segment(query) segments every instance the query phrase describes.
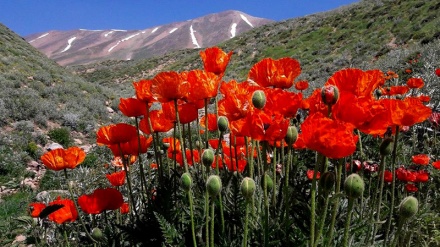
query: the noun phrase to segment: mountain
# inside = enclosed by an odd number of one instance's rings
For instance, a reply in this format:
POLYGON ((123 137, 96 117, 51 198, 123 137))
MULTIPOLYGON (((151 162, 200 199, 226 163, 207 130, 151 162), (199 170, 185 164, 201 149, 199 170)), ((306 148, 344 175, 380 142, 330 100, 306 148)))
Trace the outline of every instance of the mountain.
POLYGON ((153 27, 142 30, 86 30, 82 29, 67 31, 51 31, 29 35, 25 38, 30 44, 61 65, 69 65, 86 64, 104 60, 127 60, 145 58, 161 55, 171 51, 186 49, 209 47, 239 35, 254 28, 273 22, 272 20, 254 17, 246 14, 242 12, 230 10, 224 12, 216 13, 185 21, 172 23, 160 26, 153 27))

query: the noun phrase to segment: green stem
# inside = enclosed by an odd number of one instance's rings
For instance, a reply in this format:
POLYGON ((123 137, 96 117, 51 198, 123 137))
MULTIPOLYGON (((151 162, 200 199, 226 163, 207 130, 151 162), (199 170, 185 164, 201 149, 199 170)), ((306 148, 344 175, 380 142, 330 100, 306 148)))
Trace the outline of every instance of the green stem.
MULTIPOLYGON (((339 206, 339 200, 334 200, 333 205, 332 212, 332 216, 328 236, 329 236, 327 245, 325 246, 332 246, 334 230, 334 225, 335 227, 337 213, 339 206)), ((335 191, 335 195, 337 195, 340 193, 341 185, 342 170, 344 159, 340 159, 337 165, 337 169, 335 191)))
POLYGON ((354 201, 354 199, 352 198, 348 198, 348 206, 347 219, 346 219, 344 232, 343 245, 341 245, 345 247, 348 246, 349 230, 351 220, 352 212, 354 201))
POLYGON ((195 231, 194 217, 193 206, 192 208, 193 202, 192 192, 191 188, 188 192, 188 199, 190 203, 190 211, 191 227, 193 243, 194 247, 197 247, 197 245, 195 231))
POLYGON ((246 201, 246 209, 245 218, 244 235, 243 240, 242 247, 247 247, 248 245, 247 241, 248 242, 247 238, 248 234, 249 215, 250 203, 247 199, 246 201))
POLYGON ((318 230, 315 240, 314 246, 317 247, 319 243, 320 238, 322 235, 323 230, 325 221, 327 215, 329 200, 330 202, 330 196, 329 198, 328 193, 325 193, 325 199, 323 212, 321 216, 321 219, 319 223, 318 230))
POLYGON ((319 162, 316 162, 314 169, 313 180, 312 178, 311 196, 311 205, 310 220, 311 218, 310 227, 310 246, 312 247, 314 246, 315 234, 315 220, 316 196, 316 187, 317 187, 316 183, 317 173, 318 175, 319 162))
POLYGON ((398 136, 399 132, 399 128, 397 125, 396 130, 395 138, 394 140, 392 154, 391 167, 391 171, 393 174, 392 178, 391 191, 391 197, 389 218, 388 219, 384 242, 387 243, 389 240, 389 233, 391 228, 392 218, 394 212, 395 194, 395 188, 396 180, 394 172, 395 174, 395 168, 397 153, 398 136))
POLYGON ((63 223, 63 233, 65 241, 66 241, 67 247, 70 247, 70 244, 67 236, 67 232, 65 228, 65 226, 63 223))
POLYGON ((372 244, 374 244, 375 238, 377 231, 377 226, 380 220, 380 215, 382 200, 383 191, 384 183, 385 162, 385 156, 383 155, 381 155, 380 171, 379 176, 380 181, 378 197, 377 203, 376 216, 376 221, 377 222, 373 223, 373 226, 372 244))
POLYGON ((146 205, 145 193, 147 193, 147 184, 144 172, 144 166, 142 161, 141 150, 141 142, 139 128, 138 118, 136 116, 135 119, 135 124, 136 128, 138 131, 137 137, 138 143, 138 153, 137 153, 139 161, 139 169, 141 180, 141 196, 143 204, 146 205))
POLYGON ((210 247, 215 247, 214 242, 214 225, 215 221, 214 223, 215 209, 215 203, 214 198, 212 198, 211 207, 211 223, 210 240, 210 247))
POLYGON ((391 246, 394 247, 396 246, 399 241, 399 239, 402 234, 401 235, 402 230, 405 220, 401 218, 399 218, 398 227, 397 231, 394 238, 391 246))
POLYGON ((264 244, 263 246, 267 247, 269 244, 269 206, 268 191, 266 178, 267 162, 267 142, 263 141, 265 142, 262 142, 262 154, 263 158, 262 159, 263 170, 262 177, 263 183, 263 187, 264 199, 263 197, 265 213, 264 214, 264 223, 263 221, 264 227, 264 244))

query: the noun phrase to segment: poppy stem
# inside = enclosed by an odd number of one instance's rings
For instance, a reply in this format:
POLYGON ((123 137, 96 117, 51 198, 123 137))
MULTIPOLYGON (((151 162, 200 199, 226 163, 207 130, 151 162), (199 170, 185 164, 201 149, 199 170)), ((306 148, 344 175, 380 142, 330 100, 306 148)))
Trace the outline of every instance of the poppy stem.
POLYGON ((67 247, 70 247, 70 244, 67 236, 67 232, 64 224, 62 225, 64 238, 66 243, 67 247))
MULTIPOLYGON (((332 212, 332 216, 330 225, 329 230, 330 231, 328 235, 329 236, 327 245, 323 245, 326 246, 333 246, 332 241, 333 243, 333 238, 334 228, 336 221, 337 212, 339 207, 339 201, 341 200, 334 200, 333 205, 332 212)), ((342 157, 338 162, 336 170, 337 171, 336 178, 335 195, 339 195, 341 187, 342 168, 343 166, 344 159, 342 157)))
POLYGON ((350 225, 353 208, 354 202, 354 198, 350 198, 349 196, 348 200, 347 219, 346 219, 344 232, 343 245, 341 245, 345 247, 348 246, 349 228, 350 225))
POLYGON ((247 238, 248 234, 249 215, 250 207, 250 201, 248 200, 246 200, 246 206, 245 219, 244 234, 243 238, 242 247, 247 247, 248 245, 247 241, 248 242, 247 238))
MULTIPOLYGON (((387 243, 389 239, 389 234, 391 227, 392 218, 394 211, 395 191, 395 185, 396 179, 394 174, 392 177, 391 191, 391 195, 390 210, 385 236, 385 243, 387 243)), ((397 148, 399 132, 399 126, 396 126, 396 130, 392 153, 391 168, 391 172, 395 171, 396 158, 397 154, 397 148)))
MULTIPOLYGON (((183 138, 182 135, 180 120, 178 110, 178 106, 177 99, 174 99, 175 112, 176 116, 176 127, 175 131, 177 130, 179 140, 182 145, 184 144, 183 138)), ((183 147, 182 154, 182 161, 184 164, 185 172, 189 172, 188 164, 186 158, 186 151, 183 147)))
POLYGON ((212 198, 211 205, 211 221, 210 238, 210 247, 215 247, 214 242, 214 225, 215 209, 215 203, 214 199, 216 198, 212 198))
POLYGON ((209 139, 208 134, 208 98, 205 98, 204 101, 205 120, 205 148, 209 148, 208 141, 208 137, 209 139))
POLYGON ((262 159, 263 171, 262 175, 263 187, 264 199, 263 197, 265 213, 264 214, 264 222, 263 220, 264 228, 264 245, 265 247, 269 245, 269 207, 268 190, 268 186, 267 188, 268 182, 266 177, 267 163, 267 142, 263 140, 262 145, 262 155, 263 155, 262 159))
POLYGON ((146 205, 145 193, 147 192, 147 184, 144 172, 144 168, 142 160, 141 151, 141 142, 139 128, 138 117, 135 117, 135 124, 137 131, 138 149, 139 168, 140 178, 141 176, 141 190, 144 192, 139 194, 141 194, 142 202, 146 205))
POLYGON ((195 232, 194 219, 193 204, 193 199, 192 192, 191 188, 188 192, 188 197, 190 204, 190 212, 191 224, 191 228, 193 243, 194 247, 197 247, 196 237, 195 232))
POLYGON ((380 220, 380 214, 382 201, 382 197, 384 184, 384 180, 385 162, 385 155, 381 155, 380 171, 379 176, 380 181, 378 197, 377 202, 376 217, 376 221, 373 225, 373 234, 372 236, 371 243, 374 244, 376 234, 378 229, 377 230, 377 226, 380 220))
POLYGON ((310 217, 311 221, 310 222, 310 246, 312 247, 314 246, 315 234, 315 219, 316 213, 315 215, 316 203, 316 187, 317 187, 316 183, 319 165, 319 162, 316 162, 314 169, 313 177, 312 181, 311 194, 311 204, 310 217))

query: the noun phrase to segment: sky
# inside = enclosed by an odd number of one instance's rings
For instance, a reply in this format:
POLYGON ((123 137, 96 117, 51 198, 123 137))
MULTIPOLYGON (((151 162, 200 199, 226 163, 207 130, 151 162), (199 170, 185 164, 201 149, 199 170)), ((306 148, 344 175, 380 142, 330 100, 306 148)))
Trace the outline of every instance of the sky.
POLYGON ((237 10, 253 16, 279 21, 334 9, 338 7, 361 1, 359 0, 0 0, 0 22, 22 37, 33 34, 54 30, 71 30, 78 29, 101 30, 111 29, 140 30, 171 23, 189 20, 209 14, 230 10, 237 10))

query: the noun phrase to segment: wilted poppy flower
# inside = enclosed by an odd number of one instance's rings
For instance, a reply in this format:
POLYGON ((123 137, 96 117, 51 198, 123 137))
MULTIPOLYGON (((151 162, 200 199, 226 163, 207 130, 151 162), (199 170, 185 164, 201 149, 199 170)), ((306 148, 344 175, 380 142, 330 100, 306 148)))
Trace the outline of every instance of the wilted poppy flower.
POLYGON ((136 94, 136 98, 143 101, 147 103, 151 103, 155 101, 155 100, 151 91, 152 80, 141 80, 137 82, 134 82, 133 84, 136 94))
POLYGON ((139 117, 145 115, 147 110, 147 106, 145 102, 136 98, 120 98, 119 110, 126 116, 129 117, 139 117))
POLYGON ((266 58, 255 64, 251 69, 248 75, 248 78, 263 87, 289 88, 293 85, 295 78, 299 76, 301 72, 300 65, 298 61, 294 59, 289 57, 285 57, 277 60, 273 60, 272 58, 266 58))
POLYGON ((300 138, 297 141, 301 139, 307 148, 319 152, 329 158, 339 159, 351 155, 356 149, 356 144, 358 140, 358 136, 353 134, 353 126, 338 120, 334 120, 324 117, 324 115, 320 112, 308 116, 301 126, 302 131, 299 135, 300 138))
POLYGON ((128 202, 124 202, 121 206, 120 209, 120 213, 123 214, 128 214, 129 212, 129 204, 128 202))
POLYGON ((106 210, 113 210, 117 209, 121 207, 124 201, 122 195, 118 190, 111 188, 107 188, 105 189, 97 189, 91 194, 87 195, 83 195, 78 198, 78 203, 81 208, 85 213, 90 214, 99 214, 106 210))
POLYGON ((306 90, 309 86, 309 85, 308 81, 299 81, 295 83, 295 89, 300 90, 298 91, 306 90))
POLYGON ((183 72, 179 73, 174 71, 170 71, 168 72, 162 72, 156 75, 152 80, 151 90, 155 99, 162 103, 164 103, 175 100, 182 99, 186 99, 189 93, 190 88, 190 84, 187 80, 187 72, 183 72))
POLYGON ((217 75, 221 75, 224 73, 232 55, 232 51, 228 52, 230 53, 225 53, 224 51, 217 47, 206 48, 205 50, 200 52, 201 59, 203 60, 204 67, 204 71, 211 72, 217 75))
POLYGON ((101 127, 98 131, 97 134, 97 144, 100 145, 110 145, 124 143, 129 141, 138 135, 138 131, 135 126, 130 125, 125 123, 117 123, 119 124, 114 124, 106 126, 101 127))
POLYGON ((438 161, 436 161, 432 163, 432 165, 435 169, 440 170, 440 160, 438 161))
MULTIPOLYGON (((153 131, 153 133, 157 133, 166 132, 170 130, 174 127, 174 123, 171 119, 166 117, 165 113, 161 110, 154 110, 149 113, 149 115, 150 121, 152 126, 151 127, 153 131)), ((148 118, 146 115, 139 123, 139 129, 146 134, 151 134, 150 127, 148 122, 148 118)))
POLYGON ((346 171, 354 173, 356 173, 362 169, 362 162, 359 160, 353 160, 352 164, 348 163, 346 163, 346 171))
POLYGON ((48 169, 56 171, 62 170, 67 168, 70 169, 74 169, 76 166, 84 161, 86 155, 83 149, 76 147, 71 147, 67 149, 60 148, 52 150, 48 152, 41 156, 41 161, 48 169))
POLYGON ((64 205, 61 208, 50 214, 49 214, 48 218, 49 220, 57 223, 58 224, 62 224, 66 222, 73 222, 77 219, 78 215, 78 213, 76 209, 73 201, 69 199, 61 199, 59 196, 57 199, 49 203, 48 206, 57 205, 64 205))
POLYGON ((428 120, 435 128, 439 127, 440 121, 440 112, 432 112, 430 116, 429 115, 428 120))
POLYGON ((121 186, 125 183, 126 171, 118 171, 120 172, 115 172, 111 174, 106 174, 106 176, 110 183, 114 186, 121 186))
POLYGON ((420 154, 412 156, 412 162, 419 165, 428 165, 430 160, 429 156, 425 154, 420 154))
POLYGON ((435 74, 439 77, 440 77, 440 68, 438 68, 435 70, 435 74))
POLYGON ((405 186, 405 190, 408 192, 417 192, 418 190, 418 188, 414 185, 416 184, 411 183, 407 183, 405 186))
POLYGON ((46 208, 46 205, 43 203, 37 202, 33 202, 35 203, 30 203, 29 208, 29 210, 31 217, 35 218, 39 217, 42 210, 46 208))
POLYGON ((421 78, 412 78, 408 79, 406 83, 409 88, 422 88, 424 85, 423 79, 421 78))
POLYGON ((207 99, 212 98, 217 96, 220 82, 220 77, 213 73, 202 70, 193 70, 188 73, 187 79, 190 84, 191 88, 189 93, 188 100, 192 102, 203 99, 207 99))
MULTIPOLYGON (((313 179, 314 174, 314 170, 310 169, 308 169, 306 174, 308 179, 311 180, 313 179)), ((318 170, 316 177, 317 180, 321 179, 320 178, 320 173, 318 170)))

